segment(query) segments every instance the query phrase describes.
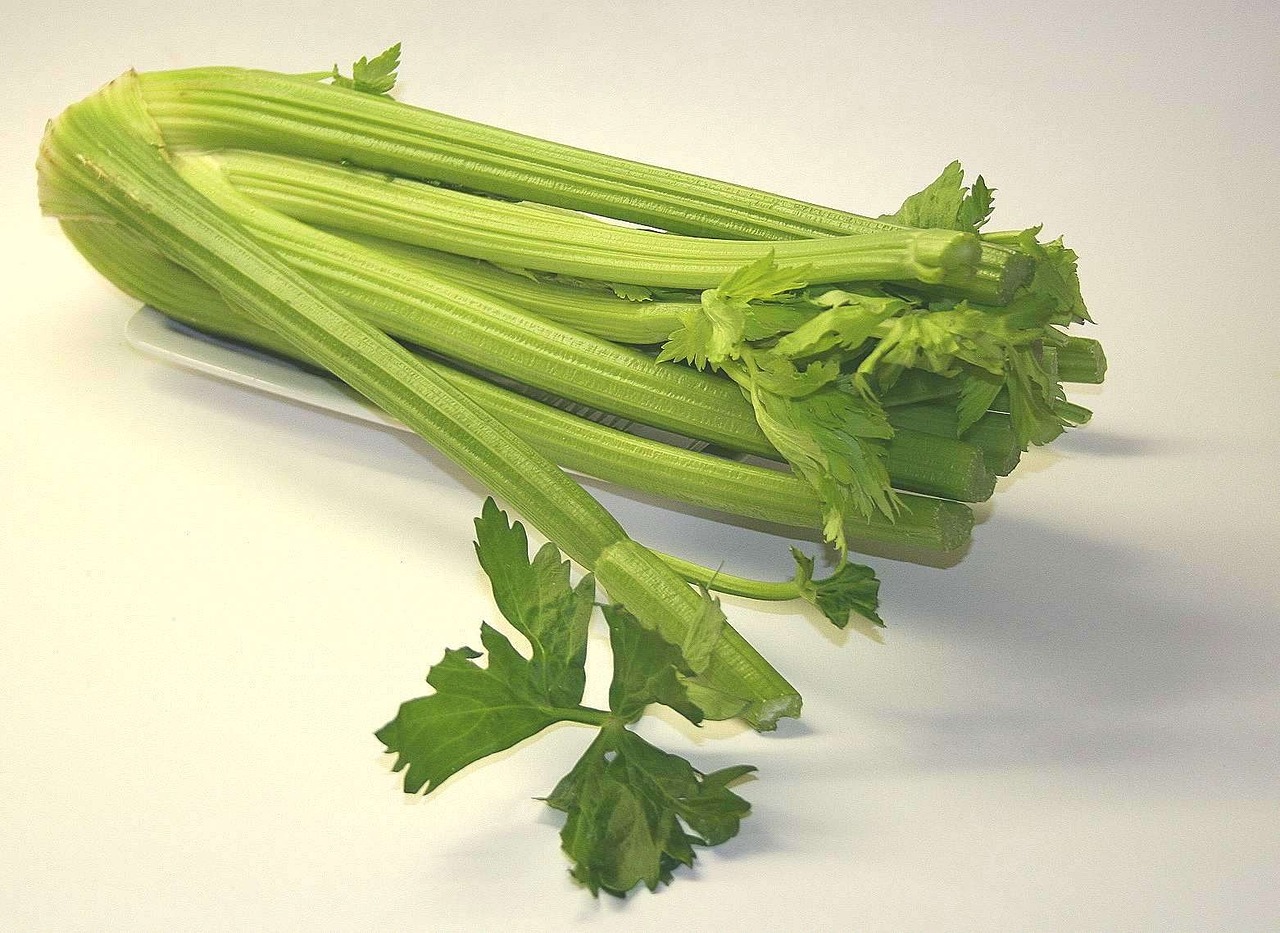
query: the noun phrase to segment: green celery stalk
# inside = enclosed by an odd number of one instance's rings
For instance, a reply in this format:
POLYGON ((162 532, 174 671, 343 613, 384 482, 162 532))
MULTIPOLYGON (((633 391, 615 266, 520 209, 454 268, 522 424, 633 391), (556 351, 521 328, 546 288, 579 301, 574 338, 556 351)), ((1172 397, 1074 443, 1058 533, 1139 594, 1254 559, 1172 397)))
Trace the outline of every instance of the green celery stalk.
POLYGON ((237 189, 287 215, 306 222, 386 238, 498 263, 588 278, 648 286, 701 289, 714 287, 740 268, 772 252, 780 263, 805 267, 805 278, 812 283, 883 281, 936 283, 972 272, 979 256, 979 239, 961 231, 903 229, 852 236, 770 242, 696 238, 625 227, 547 207, 501 201, 339 164, 270 153, 230 150, 211 154, 237 189))
POLYGON ((1064 382, 1087 384, 1101 384, 1104 380, 1107 367, 1107 361, 1101 343, 1095 339, 1070 335, 1062 346, 1057 348, 1057 362, 1059 379, 1064 382))
MULTIPOLYGON (((423 356, 422 365, 442 375, 545 455, 562 466, 625 487, 733 515, 812 530, 821 525, 821 506, 809 485, 791 474, 657 442, 583 419, 423 356)), ((229 306, 212 288, 117 227, 67 220, 63 225, 69 238, 94 266, 128 293, 190 327, 314 365, 292 345, 229 306)), ((847 531, 853 546, 888 546, 923 551, 955 551, 967 544, 974 519, 969 507, 948 500, 901 494, 901 512, 891 521, 879 513, 851 520, 847 531)))
POLYGON ((535 279, 532 274, 508 271, 484 261, 387 240, 343 232, 342 236, 349 238, 372 250, 396 256, 442 279, 515 305, 543 318, 613 342, 641 346, 662 344, 681 323, 680 315, 697 302, 696 293, 685 300, 644 299, 636 300, 620 297, 598 283, 569 284, 535 279))
MULTIPOLYGON (((1021 451, 1017 443, 1009 417, 1006 413, 989 411, 963 434, 963 439, 981 450, 989 470, 997 476, 1008 475, 1019 462, 1021 451)), ((921 402, 912 404, 894 406, 887 409, 889 420, 896 430, 911 430, 953 438, 958 436, 958 418, 954 405, 921 402)))
MULTIPOLYGON (((463 289, 400 257, 372 249, 309 226, 258 205, 223 183, 216 170, 223 163, 201 156, 178 158, 177 169, 298 271, 318 282, 375 326, 397 338, 597 409, 740 452, 777 457, 758 425, 750 405, 732 382, 682 366, 656 362, 651 356, 536 317, 505 302, 463 289)), ((980 451, 961 441, 903 430, 887 445, 890 478, 900 489, 964 501, 984 501, 994 489, 994 480, 984 468, 980 451)))
MULTIPOLYGON (((716 180, 577 149, 342 88, 263 71, 229 68, 201 68, 142 75, 147 104, 170 144, 200 149, 249 148, 349 163, 406 177, 430 180, 634 222, 690 236, 774 240, 885 233, 904 229, 898 225, 716 180)), ((956 274, 944 281, 961 296, 1003 305, 1030 276, 1032 263, 1013 249, 983 242, 976 271, 956 274)))
POLYGON ((995 488, 996 478, 980 448, 961 439, 904 427, 896 430, 887 448, 887 467, 895 485, 901 488, 929 495, 936 495, 964 502, 981 502, 990 498, 995 488))
POLYGON ((583 566, 596 570, 599 583, 646 625, 680 648, 687 662, 715 691, 725 686, 751 703, 743 716, 758 728, 772 728, 781 716, 798 714, 800 695, 728 626, 708 627, 708 604, 656 555, 629 539, 613 517, 570 478, 448 382, 423 367, 413 355, 288 266, 174 171, 161 137, 146 108, 136 75, 127 73, 49 123, 41 147, 38 169, 42 208, 55 217, 120 224, 142 236, 167 257, 195 273, 236 306, 414 430, 508 501, 583 566))

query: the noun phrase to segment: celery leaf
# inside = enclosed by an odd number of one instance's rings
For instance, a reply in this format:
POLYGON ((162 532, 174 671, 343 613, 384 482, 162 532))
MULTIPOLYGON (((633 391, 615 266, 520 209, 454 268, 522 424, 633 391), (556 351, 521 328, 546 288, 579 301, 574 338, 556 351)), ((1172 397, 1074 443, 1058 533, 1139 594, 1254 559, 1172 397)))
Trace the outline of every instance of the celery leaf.
POLYGON ((952 229, 955 224, 964 200, 963 171, 959 161, 954 161, 947 165, 937 179, 920 191, 908 197, 893 215, 882 215, 882 219, 913 227, 952 229))
POLYGON ((802 597, 820 610, 826 618, 839 628, 846 627, 853 612, 881 626, 885 624, 878 614, 879 581, 869 566, 843 561, 831 576, 817 580, 813 578, 814 560, 793 547, 792 554, 797 565, 796 580, 802 597))
POLYGON ((681 677, 684 665, 680 650, 651 630, 643 628, 635 618, 620 605, 607 605, 602 609, 610 631, 610 642, 614 658, 612 679, 609 692, 610 711, 625 722, 632 722, 640 716, 647 705, 656 702, 671 707, 695 725, 704 719, 703 711, 690 700, 687 688, 681 677))
POLYGON ((937 178, 925 188, 907 198, 896 213, 889 215, 882 215, 881 219, 912 227, 950 229, 976 233, 989 219, 993 206, 995 189, 990 188, 981 176, 976 179, 971 189, 965 187, 963 170, 960 161, 952 161, 937 178))
POLYGON ((376 95, 386 95, 395 85, 400 61, 401 43, 397 43, 372 59, 362 57, 352 65, 352 78, 342 76, 337 65, 333 66, 332 78, 333 84, 360 92, 376 95))
POLYGON ((972 372, 960 381, 960 392, 956 403, 957 423, 957 436, 962 436, 987 413, 1003 385, 1005 380, 988 372, 972 372))
POLYGON ((569 562, 562 560, 558 549, 551 542, 542 546, 530 562, 526 532, 521 522, 508 523, 507 514, 500 510, 492 498, 487 499, 475 524, 477 539, 474 547, 480 564, 490 580, 494 599, 502 615, 529 640, 532 647, 532 661, 545 696, 553 705, 575 706, 581 698, 585 681, 584 669, 588 622, 594 606, 595 580, 589 573, 571 587, 569 562))
POLYGON ((558 783, 545 802, 567 814, 561 837, 563 848, 574 863, 571 874, 595 895, 602 891, 621 897, 641 883, 651 890, 671 881, 675 867, 692 864, 695 858, 694 845, 717 845, 735 836, 751 805, 728 788, 730 784, 754 770, 751 766, 736 766, 705 775, 680 757, 662 751, 614 721, 604 727, 573 769, 558 783))
POLYGON ((996 375, 1002 374, 1010 347, 1039 338, 1039 330, 1023 330, 1009 327, 1007 317, 962 302, 952 307, 904 314, 893 319, 875 347, 858 366, 857 379, 867 392, 872 380, 883 390, 891 387, 903 370, 922 369, 943 376, 959 376, 965 363, 996 375))
POLYGON ((483 668, 474 662, 482 655, 470 648, 450 649, 426 676, 435 693, 404 702, 395 718, 376 733, 389 752, 398 755, 394 770, 407 769, 404 782, 406 791, 430 790, 468 764, 512 746, 556 722, 580 717, 588 620, 594 604, 595 581, 589 574, 575 588, 570 585, 568 567, 553 544, 545 545, 530 562, 525 531, 519 522, 511 524, 490 498, 476 522, 476 549, 481 565, 491 580, 495 601, 503 615, 533 645, 530 659, 521 655, 504 635, 485 623, 480 632, 489 663, 483 668))
POLYGON ((780 301, 765 301, 748 305, 746 319, 743 334, 746 341, 758 341, 790 332, 800 327, 820 309, 808 302, 780 301))
POLYGON ((774 349, 779 353, 791 359, 821 355, 837 348, 849 350, 857 349, 874 335, 881 323, 909 308, 909 304, 901 299, 847 295, 847 300, 829 309, 812 316, 789 333, 779 339, 774 349))
POLYGON ((682 652, 642 626, 622 606, 608 605, 602 608, 609 627, 614 662, 609 694, 610 717, 574 768, 559 782, 545 803, 568 814, 561 832, 562 846, 574 863, 572 875, 596 894, 601 890, 621 897, 641 882, 653 889, 672 880, 673 868, 694 862, 693 845, 716 845, 735 835, 750 806, 726 787, 729 783, 755 769, 743 765, 704 776, 682 758, 659 750, 624 727, 637 719, 651 702, 666 704, 697 725, 705 713, 691 697, 703 695, 721 719, 738 713, 740 705, 721 711, 719 704, 732 701, 687 679, 682 652))
POLYGON ((752 405, 758 425, 784 459, 812 486, 823 504, 825 538, 844 551, 844 526, 853 513, 895 515, 898 501, 889 487, 884 441, 893 435, 881 407, 869 394, 855 392, 841 373, 845 355, 862 345, 883 320, 910 306, 899 299, 842 294, 825 305, 807 297, 787 295, 804 286, 807 270, 778 266, 771 253, 731 274, 718 288, 703 292, 700 304, 682 312, 682 323, 665 344, 659 360, 687 360, 697 367, 719 369, 736 382, 752 405), (770 344, 777 332, 768 325, 768 318, 795 329, 770 344), (754 329, 768 337, 754 342, 749 336, 754 329))
POLYGON ((983 177, 979 175, 975 180, 969 192, 963 201, 957 214, 958 229, 978 231, 989 219, 994 207, 994 189, 988 187, 983 177))
POLYGON ((714 291, 720 297, 741 302, 759 301, 774 298, 786 292, 802 288, 806 285, 811 267, 778 265, 772 249, 759 259, 740 268, 728 276, 714 291))
POLYGON ((652 289, 643 286, 620 283, 606 283, 607 287, 616 297, 626 300, 635 302, 652 301, 654 293, 652 289))
POLYGON ((404 791, 414 794, 425 786, 428 792, 467 765, 511 747, 559 721, 572 717, 572 709, 556 709, 547 699, 539 666, 520 655, 505 636, 486 624, 482 626, 481 641, 488 654, 488 667, 481 668, 474 661, 481 655, 470 648, 448 649, 442 661, 432 667, 426 679, 436 692, 403 703, 394 719, 375 734, 389 752, 398 755, 393 770, 405 770, 404 791))
POLYGON ((1049 323, 1063 324, 1092 322, 1081 294, 1077 265, 1078 255, 1063 243, 1062 237, 1043 243, 1037 240, 1042 228, 1038 226, 1019 231, 984 234, 985 240, 1017 250, 1035 260, 1035 270, 1031 282, 1018 293, 1010 304, 1011 309, 1018 308, 1027 325, 1049 323))
POLYGON ((844 526, 853 513, 867 515, 877 511, 890 516, 896 513, 897 499, 889 487, 884 441, 894 433, 878 403, 851 390, 844 379, 799 397, 771 391, 770 382, 777 386, 777 376, 758 380, 736 376, 733 369, 729 373, 745 387, 761 429, 792 468, 816 490, 823 507, 823 537, 843 552, 846 545, 844 526))
POLYGON ((1063 433, 1066 423, 1060 415, 1060 404, 1066 401, 1061 388, 1033 348, 1020 348, 1010 353, 1007 365, 1006 387, 1009 397, 1011 421, 1016 440, 1023 450, 1030 445, 1045 445, 1063 433))

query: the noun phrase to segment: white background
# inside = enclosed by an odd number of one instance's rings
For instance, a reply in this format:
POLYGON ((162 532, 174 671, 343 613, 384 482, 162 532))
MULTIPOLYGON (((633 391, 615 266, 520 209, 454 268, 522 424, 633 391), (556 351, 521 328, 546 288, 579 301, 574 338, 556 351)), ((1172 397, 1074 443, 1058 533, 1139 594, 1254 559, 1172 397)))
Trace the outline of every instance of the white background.
MULTIPOLYGON (((799 930, 1275 930, 1280 872, 1277 726, 1280 343, 1276 322, 1280 21, 1270 4, 876 4, 308 3, 269 13, 245 1, 113 4, 3 2, 0 203, 0 927, 9 930, 799 930), (869 213, 889 211, 954 157, 998 187, 997 228, 1041 222, 1079 250, 1086 295, 1113 364, 1107 386, 1077 393, 1097 418, 1003 480, 963 562, 946 570, 882 561, 884 641, 833 631, 796 609, 725 600, 733 620, 806 694, 806 718, 763 738, 722 725, 695 736, 668 719, 648 720, 645 733, 705 769, 752 761, 760 776, 740 790, 755 806, 741 833, 658 894, 594 901, 571 882, 557 844, 558 817, 538 802, 589 739, 586 730, 566 726, 457 777, 428 799, 405 799, 374 736, 446 647, 475 642, 478 621, 495 616, 468 542, 484 491, 418 442, 156 363, 127 348, 122 329, 136 305, 99 279, 36 209, 33 163, 43 121, 124 69, 231 64, 306 72, 375 52, 404 40, 402 100, 514 129, 869 213)), ((784 576, 788 541, 604 491, 601 496, 639 538, 733 572, 784 576)))

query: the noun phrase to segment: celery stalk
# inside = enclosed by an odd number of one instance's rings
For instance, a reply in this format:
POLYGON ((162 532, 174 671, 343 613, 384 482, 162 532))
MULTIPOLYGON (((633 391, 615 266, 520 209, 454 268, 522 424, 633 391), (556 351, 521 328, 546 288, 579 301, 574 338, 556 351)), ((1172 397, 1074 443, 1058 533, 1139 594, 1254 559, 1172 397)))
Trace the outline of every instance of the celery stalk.
MULTIPOLYGON (((733 515, 812 530, 821 524, 821 506, 809 485, 788 473, 656 442, 572 415, 458 370, 426 355, 421 364, 443 375, 552 460, 565 467, 625 487, 733 515)), ((195 329, 257 347, 288 358, 310 363, 296 348, 227 305, 212 288, 117 227, 64 220, 67 236, 96 268, 130 294, 195 329)), ((876 512, 864 519, 852 518, 846 530, 852 546, 888 546, 923 551, 954 551, 966 545, 973 522, 971 510, 957 502, 902 493, 900 513, 891 521, 876 512)))
MULTIPOLYGON (((734 450, 769 457, 778 456, 759 427, 749 404, 734 383, 682 366, 659 363, 646 354, 538 318, 505 302, 464 289, 403 258, 337 237, 258 205, 224 183, 216 170, 224 161, 198 156, 178 159, 178 170, 296 269, 328 289, 375 326, 400 339, 604 411, 734 450)), ((958 440, 904 430, 888 444, 888 468, 894 485, 905 490, 964 501, 981 501, 989 497, 995 485, 976 449, 958 440)))
MULTIPOLYGON (((691 236, 773 240, 886 233, 905 229, 897 225, 737 185, 574 148, 307 79, 237 68, 201 68, 141 75, 148 106, 171 144, 200 149, 248 148, 348 163, 405 177, 431 180, 629 221, 691 236)), ((943 278, 959 295, 994 304, 1004 304, 1031 274, 1028 259, 1010 248, 983 242, 975 270, 943 278)))
POLYGON ((979 241, 975 235, 958 231, 902 229, 850 236, 771 242, 695 238, 635 229, 544 207, 509 203, 339 164, 276 154, 233 150, 211 154, 237 189, 287 215, 306 222, 404 242, 499 263, 588 278, 649 286, 704 289, 714 287, 734 272, 772 252, 780 263, 805 267, 808 282, 890 281, 936 283, 972 273, 979 255, 979 241))
POLYGON ((743 639, 718 636, 709 628, 707 602, 653 553, 632 542, 615 520, 577 484, 501 423, 404 349, 292 269, 177 174, 141 96, 136 75, 127 72, 93 96, 72 106, 48 125, 38 164, 43 209, 54 216, 119 224, 145 237, 164 255, 198 275, 226 299, 410 427, 519 509, 535 526, 585 566, 608 568, 598 578, 607 591, 614 580, 632 601, 635 616, 682 650, 689 664, 716 688, 717 671, 725 671, 725 684, 751 703, 745 716, 757 728, 772 728, 780 716, 798 714, 800 696, 743 639))

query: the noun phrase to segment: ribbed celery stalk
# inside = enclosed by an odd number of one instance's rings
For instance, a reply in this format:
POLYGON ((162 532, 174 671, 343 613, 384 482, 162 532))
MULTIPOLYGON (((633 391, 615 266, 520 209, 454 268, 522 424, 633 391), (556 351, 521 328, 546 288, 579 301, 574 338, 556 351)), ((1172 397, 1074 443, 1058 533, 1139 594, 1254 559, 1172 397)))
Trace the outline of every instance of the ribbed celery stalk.
POLYGON ((1066 343, 1057 349, 1058 377, 1064 382, 1091 384, 1099 384, 1103 382, 1107 368, 1107 362, 1101 343, 1094 339, 1072 335, 1068 337, 1066 343))
POLYGON ((587 568, 598 568, 599 583, 650 628, 678 647, 712 687, 750 701, 744 717, 759 728, 772 728, 780 716, 798 714, 800 700, 796 691, 726 624, 719 639, 708 639, 708 603, 654 554, 628 538, 615 519, 577 484, 501 423, 404 349, 291 268, 176 173, 141 96, 136 75, 128 73, 49 123, 38 160, 42 207, 53 216, 120 224, 142 235, 162 254, 195 273, 225 298, 417 432, 518 509, 536 527, 587 568))
MULTIPOLYGON (((178 169, 298 271, 322 285, 375 326, 396 337, 595 408, 738 451, 776 458, 739 389, 728 381, 679 365, 659 363, 647 355, 538 318, 504 302, 460 287, 394 255, 383 253, 300 223, 235 193, 214 170, 223 160, 186 155, 176 160, 178 169)), ((995 486, 976 448, 954 439, 903 431, 888 444, 888 466, 892 482, 902 489, 964 501, 983 501, 995 486)))
MULTIPOLYGON (((1019 462, 1021 452, 1015 437, 1009 416, 999 412, 988 412, 964 433, 963 439, 981 450, 989 470, 997 476, 1008 475, 1019 462)), ((887 410, 890 422, 898 430, 911 430, 955 438, 958 434, 958 417, 954 405, 924 402, 891 407, 887 410)))
POLYGON ((853 236, 770 242, 696 238, 631 228, 544 207, 497 200, 340 164, 269 153, 231 150, 211 154, 235 188, 301 221, 395 240, 498 263, 601 280, 649 286, 702 289, 715 287, 737 270, 772 252, 780 263, 806 267, 805 278, 812 283, 883 281, 935 283, 972 272, 980 255, 978 237, 958 231, 901 229, 853 236))
MULTIPOLYGON (((577 149, 380 98, 302 78, 234 68, 200 68, 142 75, 148 106, 170 143, 198 148, 245 148, 302 155, 451 184, 625 220, 691 236, 778 240, 881 233, 905 229, 897 225, 720 181, 577 149)), ((984 242, 975 273, 958 273, 945 282, 966 297, 1002 304, 1030 277, 1032 262, 1014 250, 984 242)))
POLYGON ((633 345, 657 345, 663 343, 681 324, 680 315, 698 304, 697 293, 682 301, 656 299, 631 300, 585 283, 578 285, 536 280, 531 275, 508 271, 487 262, 388 240, 343 232, 343 236, 353 239, 371 249, 397 256, 433 275, 475 291, 479 291, 527 310, 538 316, 611 341, 633 345))
POLYGON ((927 494, 938 495, 964 502, 979 502, 988 500, 994 492, 996 479, 981 449, 963 440, 937 434, 904 428, 896 429, 892 441, 888 444, 886 465, 895 484, 901 488, 927 494))
MULTIPOLYGON (((394 241, 348 233, 359 245, 402 259, 431 274, 513 303, 537 315, 612 341, 635 344, 659 344, 682 324, 680 315, 696 305, 696 301, 629 300, 591 288, 535 280, 528 276, 506 271, 488 263, 394 241)), ((1021 457, 1006 415, 992 412, 965 432, 964 442, 980 447, 992 473, 1007 476, 1021 457)), ((957 421, 953 407, 926 404, 920 412, 915 405, 892 408, 890 420, 897 430, 957 438, 957 421)), ((917 472, 902 451, 890 444, 889 462, 891 477, 902 488, 919 488, 917 472)), ((977 478, 961 484, 924 484, 935 494, 964 496, 956 490, 966 487, 974 498, 980 498, 985 479, 977 478)), ((1095 358, 1097 342, 1081 338, 1070 339, 1081 344, 1078 354, 1083 361, 1095 358)), ((950 452, 940 445, 927 453, 934 463, 948 461, 950 452)), ((971 459, 967 450, 956 453, 957 463, 971 459)))
MULTIPOLYGON (((598 424, 533 400, 424 356, 421 363, 448 379, 548 457, 562 466, 621 486, 734 515, 813 530, 821 523, 821 507, 810 486, 791 474, 665 444, 598 424)), ((119 227, 69 220, 62 225, 77 249, 102 273, 133 296, 197 330, 248 344, 289 358, 312 363, 293 346, 230 306, 211 288, 119 227)), ((927 551, 954 551, 967 544, 974 519, 969 507, 948 500, 901 494, 901 511, 892 522, 877 512, 864 519, 852 518, 846 530, 853 547, 872 545, 927 551)))

